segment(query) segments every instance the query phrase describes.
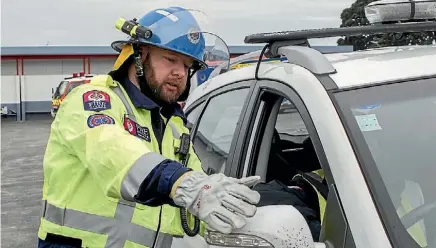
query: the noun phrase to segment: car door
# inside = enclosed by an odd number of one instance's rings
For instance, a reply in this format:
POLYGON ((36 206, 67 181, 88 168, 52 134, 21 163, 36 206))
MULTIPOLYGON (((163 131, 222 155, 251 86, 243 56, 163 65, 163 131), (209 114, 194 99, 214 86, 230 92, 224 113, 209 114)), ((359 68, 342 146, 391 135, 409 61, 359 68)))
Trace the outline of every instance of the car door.
POLYGON ((331 245, 328 247, 354 248, 355 246, 340 200, 334 185, 334 181, 329 169, 329 165, 315 127, 312 114, 308 111, 298 93, 289 86, 279 82, 267 80, 257 81, 253 96, 248 105, 245 117, 240 130, 247 130, 244 136, 236 142, 235 147, 241 147, 233 158, 233 166, 229 171, 228 176, 241 177, 253 175, 260 175, 265 183, 277 178, 283 181, 290 180, 297 173, 323 170, 326 179, 325 196, 327 200, 322 226, 320 241, 326 241, 331 245), (290 160, 290 162, 283 161, 283 157, 290 160))
POLYGON ((241 124, 244 118, 247 107, 247 105, 255 85, 253 80, 236 82, 214 90, 186 107, 186 113, 188 121, 187 127, 191 129, 191 139, 197 155, 202 163, 202 168, 207 174, 222 173, 229 174, 235 151, 235 146, 240 134, 241 124))

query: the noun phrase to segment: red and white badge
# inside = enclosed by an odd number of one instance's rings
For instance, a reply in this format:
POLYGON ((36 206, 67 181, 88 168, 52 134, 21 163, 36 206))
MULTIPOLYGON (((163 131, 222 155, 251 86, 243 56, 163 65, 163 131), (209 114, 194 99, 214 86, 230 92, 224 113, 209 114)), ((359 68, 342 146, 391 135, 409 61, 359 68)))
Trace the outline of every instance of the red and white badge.
POLYGON ((110 96, 106 93, 102 91, 94 90, 83 93, 83 97, 84 109, 88 111, 99 111, 106 110, 111 108, 110 96))
POLYGON ((146 141, 151 142, 151 139, 149 129, 146 127, 141 126, 135 122, 127 116, 124 117, 124 122, 123 124, 126 131, 135 136, 146 141))

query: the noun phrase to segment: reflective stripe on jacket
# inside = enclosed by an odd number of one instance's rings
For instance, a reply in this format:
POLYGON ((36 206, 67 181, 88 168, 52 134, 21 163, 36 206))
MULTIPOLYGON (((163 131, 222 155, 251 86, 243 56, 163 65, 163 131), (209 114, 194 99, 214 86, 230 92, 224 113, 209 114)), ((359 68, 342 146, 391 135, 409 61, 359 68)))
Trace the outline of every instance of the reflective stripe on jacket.
MULTIPOLYGON (((405 181, 405 187, 401 194, 400 206, 397 209, 397 213, 400 218, 411 212, 418 207, 424 204, 424 197, 421 190, 420 186, 416 183, 411 181, 405 181)), ((428 243, 427 242, 426 231, 424 223, 424 219, 421 219, 409 227, 407 230, 410 236, 422 247, 427 247, 428 243)))
MULTIPOLYGON (((400 199, 401 197, 400 205, 397 209, 397 215, 401 218, 410 212, 424 203, 424 198, 418 183, 406 181, 406 186, 401 194, 400 199)), ((422 219, 416 223, 409 227, 407 230, 410 236, 422 247, 427 247, 427 240, 425 226, 422 219)), ((322 187, 317 187, 304 177, 311 185, 316 192, 318 196, 319 207, 321 219, 322 224, 325 212, 326 204, 326 197, 325 199, 319 191, 323 190, 322 187)), ((324 173, 322 169, 321 170, 313 171, 322 179, 324 179, 324 173)))
MULTIPOLYGON (((91 83, 79 86, 72 90, 62 104, 52 125, 43 165, 44 173, 43 200, 43 210, 38 235, 43 241, 48 233, 82 239, 82 247, 151 247, 156 238, 156 247, 170 247, 173 236, 184 236, 179 214, 179 209, 169 204, 153 207, 135 202, 135 196, 144 180, 158 165, 170 161, 180 161, 176 151, 180 142, 177 138, 183 133, 189 133, 181 117, 173 116, 168 119, 163 133, 161 149, 151 123, 151 114, 149 110, 135 108, 123 87, 108 75, 94 76, 91 83)), ((200 162, 191 145, 188 167, 194 170, 201 170, 200 162)), ((155 187, 169 187, 160 184, 155 187)), ((164 198, 161 194, 156 198, 164 198)))

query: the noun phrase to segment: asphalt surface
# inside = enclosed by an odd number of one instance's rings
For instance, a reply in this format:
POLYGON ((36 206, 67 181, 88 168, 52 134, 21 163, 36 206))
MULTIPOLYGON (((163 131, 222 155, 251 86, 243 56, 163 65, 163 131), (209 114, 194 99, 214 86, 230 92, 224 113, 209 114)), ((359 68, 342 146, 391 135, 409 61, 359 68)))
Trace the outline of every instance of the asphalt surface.
POLYGON ((6 119, 2 118, 1 123, 1 233, 1 247, 37 247, 37 230, 38 230, 41 201, 41 195, 43 182, 42 163, 44 153, 49 134, 50 125, 52 120, 48 116, 38 120, 31 120, 23 122, 16 122, 14 118, 6 119))

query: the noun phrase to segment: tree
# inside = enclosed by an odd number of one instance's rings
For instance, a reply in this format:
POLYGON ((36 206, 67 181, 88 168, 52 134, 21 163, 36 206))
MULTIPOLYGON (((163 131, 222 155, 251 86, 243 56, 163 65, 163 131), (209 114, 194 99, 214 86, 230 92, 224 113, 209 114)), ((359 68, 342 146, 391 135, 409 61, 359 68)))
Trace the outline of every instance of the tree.
MULTIPOLYGON (((337 44, 340 45, 353 45, 353 50, 361 50, 369 48, 389 46, 418 45, 427 45, 434 44, 436 37, 436 32, 422 32, 420 33, 405 33, 399 34, 391 33, 380 35, 351 36, 338 39, 337 44)), ((370 24, 365 16, 364 7, 370 3, 377 0, 357 0, 350 7, 343 10, 341 16, 342 23, 339 27, 364 26, 370 24)))

